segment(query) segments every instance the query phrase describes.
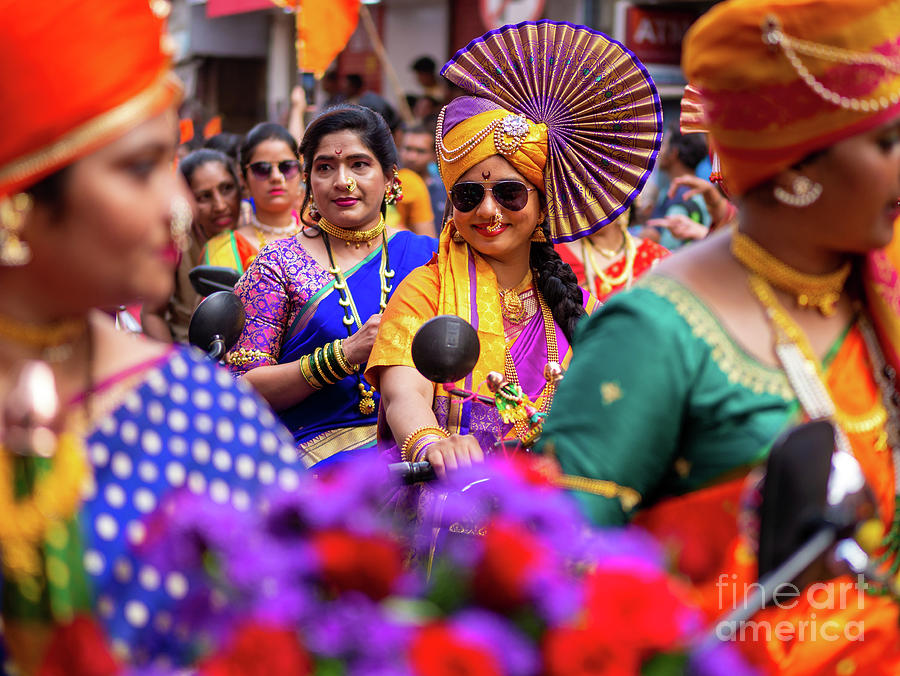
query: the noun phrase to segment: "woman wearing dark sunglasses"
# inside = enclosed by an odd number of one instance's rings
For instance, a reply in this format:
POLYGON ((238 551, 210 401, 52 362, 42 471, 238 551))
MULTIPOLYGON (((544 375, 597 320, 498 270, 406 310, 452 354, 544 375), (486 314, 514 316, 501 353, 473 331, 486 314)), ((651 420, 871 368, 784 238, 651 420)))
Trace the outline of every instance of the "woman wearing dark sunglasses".
POLYGON ((203 255, 203 263, 233 268, 243 273, 266 244, 295 235, 299 230, 299 219, 295 208, 302 196, 301 169, 296 141, 287 129, 275 123, 261 123, 254 127, 245 138, 239 153, 241 174, 253 208, 249 219, 236 229, 218 235, 208 242, 203 255))
MULTIPOLYGON (((557 167, 568 158, 588 159, 580 151, 587 139, 534 119, 544 104, 545 89, 522 86, 520 93, 506 81, 503 101, 472 96, 457 98, 442 110, 437 125, 436 142, 439 166, 452 206, 452 215, 443 228, 438 259, 409 275, 386 310, 365 376, 378 387, 393 443, 388 452, 408 460, 429 460, 439 475, 450 469, 480 461, 501 440, 529 445, 540 430, 524 420, 501 419, 496 406, 448 397, 442 385, 431 383, 415 370, 409 351, 414 334, 424 321, 437 315, 455 314, 469 321, 479 333, 480 356, 471 375, 457 385, 478 390, 494 371, 520 387, 537 412, 548 412, 557 383, 547 365, 556 362, 566 368, 571 357, 570 343, 577 321, 597 304, 579 285, 571 268, 559 258, 551 240, 568 240, 588 234, 613 219, 637 192, 634 186, 619 199, 601 195, 606 186, 585 173, 579 191, 557 167)), ((495 84, 478 66, 503 39, 546 45, 547 51, 560 50, 559 63, 574 44, 554 31, 572 31, 557 24, 543 22, 506 27, 468 45, 441 72, 458 86, 490 96, 495 84)), ((540 71, 553 63, 534 59, 518 62, 510 73, 541 82, 551 82, 540 71)), ((629 167, 642 183, 652 164, 653 142, 657 121, 653 117, 643 166, 629 167)), ((586 29, 574 29, 585 41, 602 37, 586 29)), ((574 90, 558 99, 560 108, 574 102, 574 90)), ((574 50, 570 62, 583 58, 574 50)))
POLYGON ((300 148, 304 161, 307 190, 302 211, 311 215, 304 233, 268 246, 253 262, 235 289, 246 307, 246 328, 229 358, 233 371, 242 375, 267 399, 293 434, 303 460, 308 466, 350 459, 350 452, 374 448, 377 395, 360 377, 378 329, 380 314, 394 288, 412 269, 430 260, 435 248, 435 239, 386 229, 384 219, 387 202, 395 198, 399 190, 395 177, 397 154, 389 128, 380 114, 358 106, 340 106, 324 113, 309 125, 300 148))

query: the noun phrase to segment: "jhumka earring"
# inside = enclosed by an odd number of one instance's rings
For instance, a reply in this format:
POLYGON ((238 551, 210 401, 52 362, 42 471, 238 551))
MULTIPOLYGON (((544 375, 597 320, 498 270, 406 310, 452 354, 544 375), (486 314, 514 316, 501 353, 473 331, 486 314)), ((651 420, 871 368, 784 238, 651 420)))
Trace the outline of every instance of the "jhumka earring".
POLYGON ((190 244, 190 230, 193 214, 189 202, 181 195, 175 195, 172 200, 170 206, 170 232, 173 242, 180 252, 186 252, 190 244))
POLYGON ((310 218, 314 221, 318 222, 321 218, 321 214, 318 209, 313 197, 311 195, 308 202, 308 211, 310 218))
POLYGON ((18 194, 0 199, 0 265, 9 266, 21 266, 27 264, 31 258, 31 251, 27 244, 20 239, 19 235, 24 225, 25 220, 33 205, 31 197, 25 193, 18 194))
POLYGON ((402 184, 401 179, 400 181, 398 170, 394 167, 392 180, 385 192, 385 197, 387 204, 395 204, 401 201, 403 197, 402 184))
POLYGON ((447 222, 445 227, 451 228, 451 238, 453 242, 458 243, 464 243, 465 241, 455 224, 454 220, 451 217, 447 222))
POLYGON ((548 241, 545 235, 543 228, 539 224, 535 229, 531 237, 531 242, 540 243, 545 243, 548 241))
POLYGON ((787 206, 798 208, 804 208, 809 206, 815 202, 821 195, 823 191, 822 185, 813 181, 805 176, 799 175, 793 179, 790 192, 779 186, 775 187, 773 192, 775 199, 787 206))

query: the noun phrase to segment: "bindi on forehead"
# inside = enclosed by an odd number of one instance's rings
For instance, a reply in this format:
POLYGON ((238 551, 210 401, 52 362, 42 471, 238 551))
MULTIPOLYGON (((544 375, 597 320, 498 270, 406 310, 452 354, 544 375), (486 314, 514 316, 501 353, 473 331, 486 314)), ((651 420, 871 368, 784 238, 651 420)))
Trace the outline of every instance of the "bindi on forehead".
POLYGON ((342 153, 343 152, 343 148, 339 146, 333 149, 333 151, 334 155, 339 157, 342 153))
POLYGON ((491 172, 489 171, 483 171, 482 170, 481 175, 484 180, 489 180, 491 176, 491 172))

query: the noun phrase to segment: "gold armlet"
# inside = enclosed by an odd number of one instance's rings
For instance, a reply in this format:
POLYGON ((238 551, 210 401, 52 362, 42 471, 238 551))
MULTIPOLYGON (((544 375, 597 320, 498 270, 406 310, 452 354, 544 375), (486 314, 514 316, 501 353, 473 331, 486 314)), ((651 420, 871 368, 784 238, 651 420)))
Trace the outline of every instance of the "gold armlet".
POLYGON ((238 366, 243 366, 261 360, 265 360, 269 362, 276 361, 272 355, 263 351, 255 349, 240 348, 240 349, 230 352, 226 355, 226 362, 231 365, 238 366))

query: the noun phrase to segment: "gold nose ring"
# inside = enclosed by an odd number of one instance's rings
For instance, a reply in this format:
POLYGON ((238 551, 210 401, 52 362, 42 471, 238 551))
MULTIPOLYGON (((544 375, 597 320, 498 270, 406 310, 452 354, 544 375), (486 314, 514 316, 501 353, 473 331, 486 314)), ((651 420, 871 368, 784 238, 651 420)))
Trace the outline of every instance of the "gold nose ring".
POLYGON ((500 229, 502 225, 502 214, 498 209, 493 216, 492 221, 492 225, 488 229, 489 232, 494 232, 500 229))
POLYGON ((348 178, 346 183, 346 187, 349 193, 351 193, 355 191, 358 185, 356 180, 353 177, 348 178))

